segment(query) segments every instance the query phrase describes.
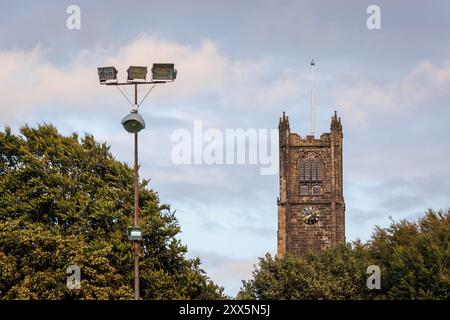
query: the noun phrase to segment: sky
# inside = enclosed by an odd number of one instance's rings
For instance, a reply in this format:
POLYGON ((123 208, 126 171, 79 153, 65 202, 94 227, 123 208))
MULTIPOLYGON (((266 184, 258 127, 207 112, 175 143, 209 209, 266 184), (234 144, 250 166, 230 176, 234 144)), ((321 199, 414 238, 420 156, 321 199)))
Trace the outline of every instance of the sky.
MULTIPOLYGON (((87 132, 108 143, 116 159, 132 164, 132 137, 123 130, 120 121, 132 108, 115 87, 99 86, 96 67, 114 65, 119 71, 118 77, 123 80, 129 65, 151 65, 155 62, 174 62, 178 71, 176 82, 155 87, 139 109, 148 126, 140 135, 140 176, 151 180, 150 187, 159 193, 161 201, 171 205, 183 230, 179 237, 188 247, 190 257, 200 257, 206 272, 231 295, 236 295, 242 280, 250 278, 253 267, 266 252, 276 254, 278 174, 261 175, 261 162, 238 164, 177 164, 172 157, 175 146, 174 132, 188 132, 195 141, 195 124, 201 123, 203 131, 226 137, 227 130, 245 129, 271 134, 284 110, 290 118, 291 131, 304 135, 309 134, 310 102, 310 60, 315 59, 316 133, 328 132, 334 109, 342 119, 344 137, 344 194, 346 205, 346 237, 348 241, 369 239, 375 225, 387 227, 392 219, 416 219, 428 209, 448 208, 450 191, 450 129, 448 122, 450 115, 450 1, 252 1, 43 1, 0 0, 0 126, 10 125, 16 131, 24 124, 53 123, 62 134, 87 132), (367 8, 371 5, 379 6, 381 29, 369 29, 367 8), (80 29, 69 29, 66 22, 72 15, 66 11, 71 4, 80 7, 80 29)), ((277 161, 278 149, 276 143, 268 152, 277 161)), ((141 88, 138 96, 144 96, 147 89, 141 88)))

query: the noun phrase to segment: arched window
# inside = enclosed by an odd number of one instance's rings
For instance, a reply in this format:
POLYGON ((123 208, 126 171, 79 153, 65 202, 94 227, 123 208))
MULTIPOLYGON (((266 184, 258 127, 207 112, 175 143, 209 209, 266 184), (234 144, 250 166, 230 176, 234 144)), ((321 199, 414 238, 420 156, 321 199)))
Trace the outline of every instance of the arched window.
POLYGON ((322 168, 323 164, 320 158, 317 154, 312 153, 308 153, 300 159, 299 167, 300 185, 300 195, 320 195, 322 192, 322 186, 321 188, 323 178, 322 173, 322 168))

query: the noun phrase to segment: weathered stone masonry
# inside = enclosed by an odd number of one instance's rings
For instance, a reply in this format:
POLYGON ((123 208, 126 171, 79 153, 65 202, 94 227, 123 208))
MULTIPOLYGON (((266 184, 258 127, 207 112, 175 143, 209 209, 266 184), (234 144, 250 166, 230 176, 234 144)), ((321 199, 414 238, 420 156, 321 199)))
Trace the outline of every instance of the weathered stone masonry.
POLYGON ((318 140, 312 135, 302 137, 295 133, 290 133, 289 119, 284 113, 279 123, 280 187, 280 194, 278 200, 278 257, 288 254, 302 255, 308 252, 315 253, 345 241, 345 204, 343 196, 343 138, 341 121, 335 113, 331 120, 331 132, 322 134, 318 140), (306 207, 314 207, 320 211, 320 217, 317 223, 310 225, 304 222, 301 215, 301 210, 306 207))

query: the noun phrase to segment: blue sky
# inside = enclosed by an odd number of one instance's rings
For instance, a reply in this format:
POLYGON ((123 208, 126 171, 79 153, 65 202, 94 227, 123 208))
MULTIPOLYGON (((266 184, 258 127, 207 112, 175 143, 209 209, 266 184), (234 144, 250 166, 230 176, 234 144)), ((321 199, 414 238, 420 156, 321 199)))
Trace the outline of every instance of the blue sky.
POLYGON ((200 257, 208 274, 231 294, 235 294, 243 279, 248 278, 257 257, 276 250, 278 176, 260 176, 259 167, 254 165, 176 165, 171 162, 172 132, 180 127, 192 131, 194 122, 201 120, 205 128, 232 129, 275 129, 283 110, 290 116, 291 130, 305 136, 309 129, 309 63, 312 57, 316 60, 317 133, 328 132, 332 113, 336 109, 342 118, 344 133, 344 194, 346 202, 346 235, 348 240, 368 239, 375 225, 389 225, 389 217, 415 219, 428 208, 445 208, 449 206, 450 172, 448 161, 450 154, 449 102, 450 72, 450 3, 445 1, 358 1, 96 1, 1 1, 0 7, 0 124, 17 128, 24 124, 54 123, 62 133, 89 132, 109 144, 117 159, 132 163, 132 138, 123 131, 119 121, 131 108, 118 91, 98 85, 96 66, 114 64, 122 77, 130 64, 150 65, 159 61, 175 61, 178 71, 177 82, 156 88, 140 110, 148 126, 140 138, 141 177, 151 178, 151 187, 160 193, 161 200, 175 208, 183 231, 180 237, 188 246, 190 255, 200 257), (66 29, 66 7, 76 3, 81 9, 81 30, 66 29), (366 28, 367 6, 377 4, 381 10, 381 31, 366 28))

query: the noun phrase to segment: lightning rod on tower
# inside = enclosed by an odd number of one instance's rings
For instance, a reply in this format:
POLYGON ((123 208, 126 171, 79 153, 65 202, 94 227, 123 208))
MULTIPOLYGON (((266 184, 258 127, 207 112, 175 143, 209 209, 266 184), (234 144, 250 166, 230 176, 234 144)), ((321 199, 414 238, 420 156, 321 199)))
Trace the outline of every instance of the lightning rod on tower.
POLYGON ((310 122, 311 134, 312 135, 314 136, 315 132, 315 109, 314 90, 314 68, 315 64, 314 60, 312 60, 310 66, 311 64, 311 108, 310 112, 311 112, 310 118, 311 124, 310 122))

